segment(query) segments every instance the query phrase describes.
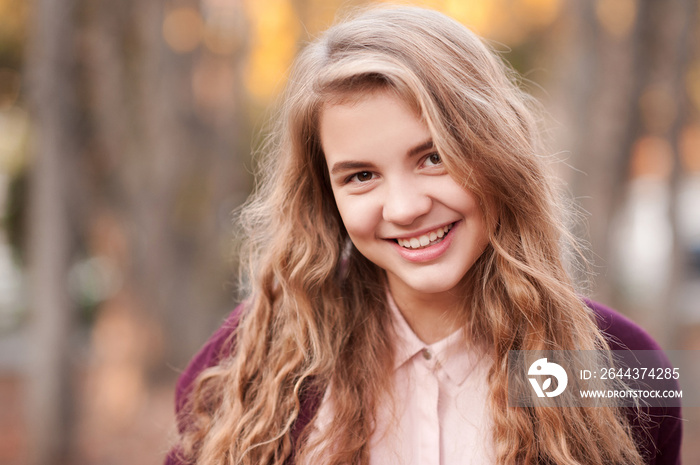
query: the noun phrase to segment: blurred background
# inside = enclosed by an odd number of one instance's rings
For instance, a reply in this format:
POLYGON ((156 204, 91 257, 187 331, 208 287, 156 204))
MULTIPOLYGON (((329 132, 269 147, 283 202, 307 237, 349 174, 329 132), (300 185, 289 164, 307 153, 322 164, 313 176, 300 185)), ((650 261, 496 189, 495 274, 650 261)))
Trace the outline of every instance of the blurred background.
MULTIPOLYGON (((0 0, 0 464, 159 464, 174 438, 173 391, 177 374, 237 302, 232 212, 251 190, 252 154, 264 135, 260 132, 297 49, 332 23, 338 12, 365 3, 343 0, 0 0)), ((700 72, 698 0, 435 0, 419 2, 449 14, 489 40, 523 76, 523 86, 545 104, 552 157, 584 219, 574 230, 590 244, 591 295, 635 319, 667 349, 700 349, 700 72)), ((687 409, 685 463, 700 463, 698 409, 687 409)))

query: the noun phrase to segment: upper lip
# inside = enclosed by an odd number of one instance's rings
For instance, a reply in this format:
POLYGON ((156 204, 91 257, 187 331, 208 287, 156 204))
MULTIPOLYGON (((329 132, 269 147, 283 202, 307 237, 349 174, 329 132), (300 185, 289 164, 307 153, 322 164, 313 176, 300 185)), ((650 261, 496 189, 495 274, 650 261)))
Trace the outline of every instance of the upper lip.
POLYGON ((400 235, 392 236, 384 238, 388 240, 401 239, 405 239, 416 238, 429 233, 438 229, 457 222, 457 221, 450 221, 439 225, 400 235))

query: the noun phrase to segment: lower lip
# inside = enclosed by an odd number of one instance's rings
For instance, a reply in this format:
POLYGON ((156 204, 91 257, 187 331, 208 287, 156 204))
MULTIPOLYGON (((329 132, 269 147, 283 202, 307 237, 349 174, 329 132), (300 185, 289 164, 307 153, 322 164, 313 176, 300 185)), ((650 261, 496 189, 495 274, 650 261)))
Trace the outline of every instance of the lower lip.
POLYGON ((412 262, 427 262, 435 260, 444 254, 450 246, 453 240, 454 232, 461 224, 463 222, 460 220, 453 225, 448 234, 444 236, 443 240, 434 245, 419 249, 409 249, 401 246, 392 240, 390 241, 397 250, 401 257, 412 262))

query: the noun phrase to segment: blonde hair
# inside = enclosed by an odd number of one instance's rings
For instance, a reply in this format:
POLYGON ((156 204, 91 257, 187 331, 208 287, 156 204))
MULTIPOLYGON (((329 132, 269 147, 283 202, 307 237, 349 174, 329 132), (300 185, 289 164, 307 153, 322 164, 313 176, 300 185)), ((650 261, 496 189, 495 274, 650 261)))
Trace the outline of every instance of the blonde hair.
POLYGON ((426 123, 448 172, 479 198, 489 229, 489 244, 465 280, 463 324, 471 336, 487 343, 494 361, 489 376, 494 441, 499 464, 641 464, 624 415, 614 408, 508 408, 507 403, 507 358, 509 350, 595 349, 608 347, 590 312, 575 291, 562 262, 561 238, 568 236, 559 216, 561 211, 543 165, 535 114, 508 67, 474 33, 438 12, 415 8, 375 8, 336 25, 302 51, 294 65, 260 170, 261 184, 240 214, 246 243, 244 266, 249 292, 230 358, 200 375, 190 402, 190 423, 182 438, 183 451, 200 464, 281 464, 293 454, 300 458, 321 455, 328 464, 368 463, 368 443, 373 431, 375 407, 380 396, 390 390, 392 354, 384 272, 351 247, 332 194, 318 132, 319 115, 325 104, 377 90, 390 90, 414 107, 426 123), (321 395, 329 384, 335 419, 319 441, 309 441, 308 434, 292 445, 292 432, 304 398, 321 395))

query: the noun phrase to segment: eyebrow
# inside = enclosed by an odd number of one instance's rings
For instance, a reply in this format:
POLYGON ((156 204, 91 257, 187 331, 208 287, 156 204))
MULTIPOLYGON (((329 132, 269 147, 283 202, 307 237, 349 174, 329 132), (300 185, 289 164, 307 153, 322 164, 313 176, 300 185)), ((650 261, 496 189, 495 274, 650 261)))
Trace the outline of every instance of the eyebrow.
POLYGON ((414 156, 434 147, 434 144, 432 138, 431 138, 415 146, 408 151, 408 155, 410 156, 414 156))
MULTIPOLYGON (((330 171, 331 176, 340 172, 365 169, 372 169, 376 166, 370 162, 358 161, 342 161, 334 164, 330 171)), ((432 138, 420 143, 408 150, 407 154, 410 157, 414 156, 434 147, 434 144, 432 138)))
POLYGON ((331 175, 334 175, 340 172, 355 170, 368 169, 374 168, 374 165, 372 163, 356 161, 342 161, 344 162, 339 162, 333 165, 332 169, 330 171, 331 175))

